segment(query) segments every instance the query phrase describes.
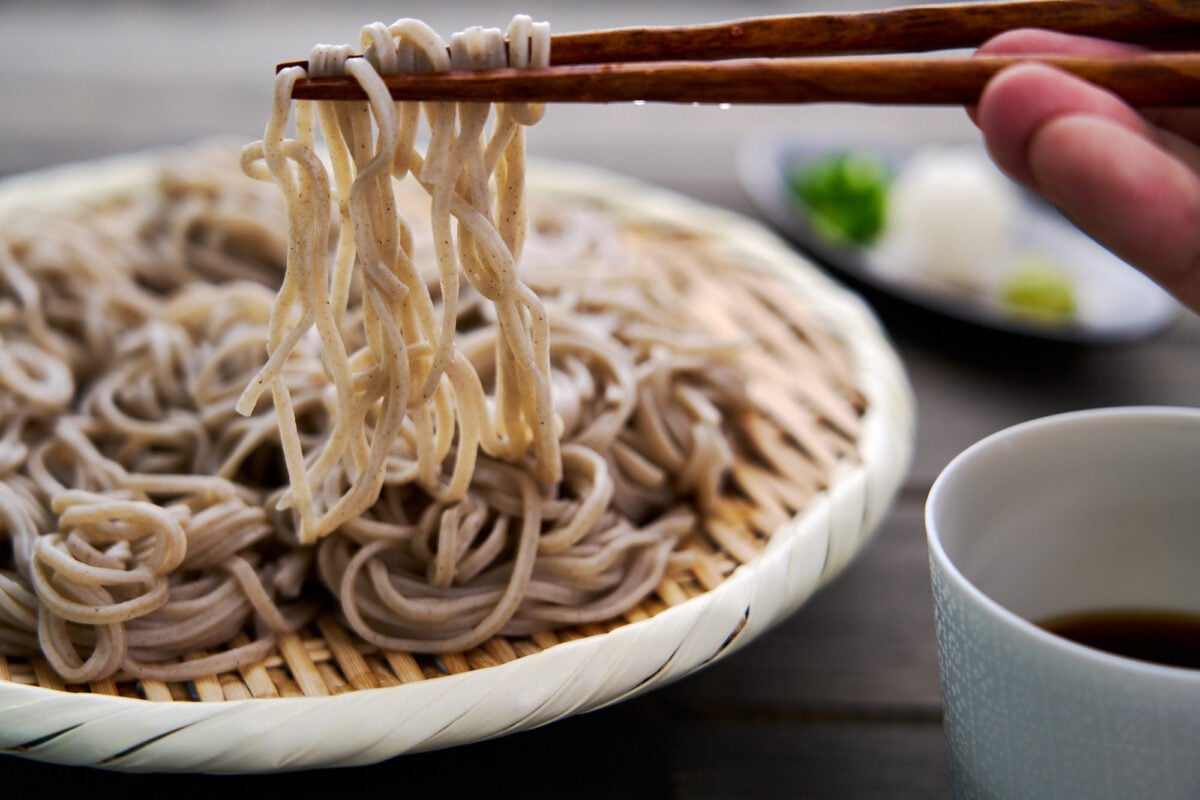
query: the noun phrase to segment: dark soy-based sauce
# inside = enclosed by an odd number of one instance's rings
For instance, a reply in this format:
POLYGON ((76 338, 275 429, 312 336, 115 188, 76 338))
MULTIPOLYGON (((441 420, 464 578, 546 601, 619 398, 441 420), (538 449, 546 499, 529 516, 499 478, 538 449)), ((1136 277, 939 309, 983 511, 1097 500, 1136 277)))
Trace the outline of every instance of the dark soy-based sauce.
POLYGON ((1200 614, 1145 610, 1128 610, 1124 609, 1070 614, 1038 622, 1039 626, 1057 635, 1080 644, 1121 656, 1175 667, 1200 668, 1200 614))

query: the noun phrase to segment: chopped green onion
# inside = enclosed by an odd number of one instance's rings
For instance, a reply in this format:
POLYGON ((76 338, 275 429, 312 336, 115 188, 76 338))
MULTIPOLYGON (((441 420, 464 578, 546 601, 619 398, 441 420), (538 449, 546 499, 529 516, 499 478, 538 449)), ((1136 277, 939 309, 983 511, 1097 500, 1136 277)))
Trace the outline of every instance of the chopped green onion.
POLYGON ((865 245, 873 243, 883 231, 890 178, 885 165, 877 158, 859 153, 839 153, 820 158, 795 170, 787 176, 788 185, 794 196, 810 213, 813 226, 819 234, 833 240, 865 245))

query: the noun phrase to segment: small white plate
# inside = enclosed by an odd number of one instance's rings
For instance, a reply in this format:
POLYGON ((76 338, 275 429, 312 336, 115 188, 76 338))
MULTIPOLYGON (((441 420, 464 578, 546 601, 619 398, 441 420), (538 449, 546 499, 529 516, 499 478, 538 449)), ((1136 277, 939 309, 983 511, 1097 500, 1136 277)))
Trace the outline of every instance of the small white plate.
POLYGON ((1065 270, 1075 290, 1078 312, 1068 321, 1044 321, 1021 316, 1003 307, 998 298, 878 264, 878 254, 871 249, 832 242, 814 231, 802 206, 794 198, 785 179, 790 172, 812 160, 840 152, 858 152, 879 157, 895 175, 916 149, 881 140, 841 141, 809 139, 790 133, 763 131, 746 137, 739 148, 737 170, 743 189, 765 219, 818 262, 869 291, 878 291, 916 307, 977 326, 1036 338, 1073 343, 1106 344, 1133 341, 1154 335, 1170 325, 1179 313, 1180 305, 1152 281, 1073 227, 1056 210, 1023 192, 1017 234, 1020 246, 1050 258, 1065 270))

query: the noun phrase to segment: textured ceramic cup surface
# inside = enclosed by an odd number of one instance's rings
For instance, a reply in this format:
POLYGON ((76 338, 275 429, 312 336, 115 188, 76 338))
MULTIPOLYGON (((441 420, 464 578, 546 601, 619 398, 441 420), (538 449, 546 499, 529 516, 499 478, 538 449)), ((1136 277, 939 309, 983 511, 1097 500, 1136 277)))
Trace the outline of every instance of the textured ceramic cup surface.
POLYGON ((955 798, 1156 798, 1200 798, 1200 671, 1163 666, 1107 654, 1049 634, 1031 622, 1063 614, 1117 608, 1162 609, 1200 613, 1200 409, 1141 407, 1083 411, 1036 420, 1000 432, 970 447, 947 466, 930 491, 926 514, 951 781, 955 798))

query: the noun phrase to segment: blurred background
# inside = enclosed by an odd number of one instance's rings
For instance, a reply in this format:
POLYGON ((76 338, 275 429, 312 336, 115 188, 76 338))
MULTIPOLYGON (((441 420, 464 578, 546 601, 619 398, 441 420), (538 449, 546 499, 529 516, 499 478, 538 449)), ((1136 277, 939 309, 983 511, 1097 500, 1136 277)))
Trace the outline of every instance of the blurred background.
MULTIPOLYGON (((621 26, 693 24, 763 15, 883 8, 901 3, 864 0, 812 0, 805 2, 698 0, 684 2, 528 0, 507 4, 475 0, 357 1, 351 2, 231 0, 173 1, 0 0, 0 176, 53 164, 224 134, 247 141, 259 138, 266 118, 275 63, 306 58, 313 43, 356 42, 361 25, 405 17, 422 18, 444 35, 477 24, 504 28, 515 12, 550 22, 555 33, 621 26)), ((870 108, 840 105, 730 108, 614 104, 606 107, 558 105, 530 135, 530 155, 586 162, 629 173, 632 159, 640 177, 740 211, 749 207, 734 187, 734 151, 742 136, 753 130, 781 127, 838 139, 855 131, 891 129, 899 139, 969 139, 975 134, 961 109, 870 108)))

